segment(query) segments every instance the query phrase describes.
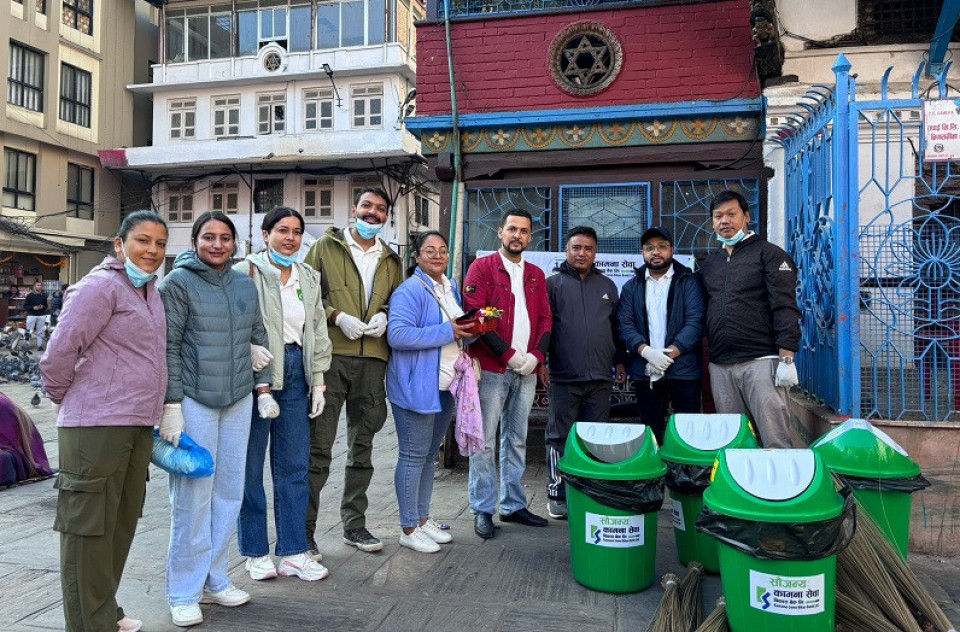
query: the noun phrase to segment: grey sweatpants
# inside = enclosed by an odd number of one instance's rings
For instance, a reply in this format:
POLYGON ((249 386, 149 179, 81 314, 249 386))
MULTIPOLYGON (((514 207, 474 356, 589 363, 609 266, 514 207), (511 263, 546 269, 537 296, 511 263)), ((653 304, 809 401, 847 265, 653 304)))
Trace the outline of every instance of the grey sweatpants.
POLYGON ((710 363, 709 370, 713 397, 717 413, 733 413, 744 414, 753 421, 759 433, 764 448, 789 448, 798 447, 800 443, 793 439, 788 401, 788 388, 774 386, 774 380, 778 362, 778 358, 762 358, 740 363, 722 365, 710 363))

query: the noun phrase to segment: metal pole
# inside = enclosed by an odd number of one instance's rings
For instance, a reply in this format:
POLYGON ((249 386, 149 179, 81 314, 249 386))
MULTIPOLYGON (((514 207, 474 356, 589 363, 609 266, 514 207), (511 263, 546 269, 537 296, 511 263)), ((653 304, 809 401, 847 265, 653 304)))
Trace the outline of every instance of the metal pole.
POLYGON ((841 52, 832 68, 835 74, 836 86, 836 108, 833 125, 833 171, 834 175, 833 190, 834 196, 836 255, 835 265, 836 281, 837 373, 839 385, 839 403, 838 412, 842 415, 851 415, 853 382, 851 371, 852 343, 850 321, 850 267, 847 262, 850 258, 850 180, 852 176, 849 161, 850 114, 849 91, 851 64, 841 52))

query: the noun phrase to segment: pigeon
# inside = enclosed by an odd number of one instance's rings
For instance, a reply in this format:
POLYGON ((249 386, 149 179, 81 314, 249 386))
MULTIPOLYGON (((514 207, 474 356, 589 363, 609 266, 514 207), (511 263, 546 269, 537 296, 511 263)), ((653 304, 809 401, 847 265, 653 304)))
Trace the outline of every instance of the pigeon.
POLYGON ((39 407, 39 406, 41 402, 41 398, 39 392, 35 392, 32 399, 31 400, 31 404, 35 407, 39 407))

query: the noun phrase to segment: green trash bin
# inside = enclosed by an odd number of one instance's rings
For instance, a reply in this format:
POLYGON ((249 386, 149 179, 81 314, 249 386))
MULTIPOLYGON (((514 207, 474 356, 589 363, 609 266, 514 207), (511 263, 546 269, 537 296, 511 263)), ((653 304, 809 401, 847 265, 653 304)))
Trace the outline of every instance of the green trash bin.
POLYGON ((851 419, 838 426, 817 440, 810 448, 819 453, 827 467, 852 488, 854 496, 865 512, 870 515, 905 560, 908 552, 912 493, 927 487, 929 483, 921 474, 920 468, 892 438, 865 420, 851 419))
POLYGON ((834 632, 835 621, 836 554, 848 544, 853 535, 853 500, 838 493, 829 472, 818 455, 811 450, 730 449, 719 452, 712 484, 704 493, 704 509, 697 521, 697 528, 719 539, 718 554, 729 623, 733 632, 834 632))
POLYGON ((718 450, 726 448, 757 448, 757 441, 749 421, 745 416, 736 414, 675 414, 669 419, 660 454, 667 468, 665 481, 670 494, 673 524, 679 562, 685 566, 694 561, 701 563, 707 572, 719 573, 716 539, 695 530, 695 521, 702 511, 704 490, 709 486, 718 450))
POLYGON ((576 582, 594 590, 612 593, 636 592, 649 587, 655 580, 657 514, 663 502, 663 479, 666 469, 659 457, 653 433, 646 425, 577 422, 569 434, 559 468, 565 481, 572 571, 576 582))

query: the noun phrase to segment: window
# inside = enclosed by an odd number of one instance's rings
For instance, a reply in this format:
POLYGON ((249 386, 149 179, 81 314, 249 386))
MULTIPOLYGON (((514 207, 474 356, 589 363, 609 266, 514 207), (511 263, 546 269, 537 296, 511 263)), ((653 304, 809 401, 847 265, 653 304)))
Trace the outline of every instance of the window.
POLYGON ((285 93, 258 94, 258 134, 282 134, 285 130, 285 101, 286 97, 285 93))
POLYGON ((273 209, 274 207, 283 205, 283 178, 271 178, 269 179, 256 179, 254 186, 254 201, 255 213, 265 213, 273 209))
POLYGON ((423 195, 414 195, 414 204, 412 220, 416 224, 423 226, 428 226, 430 223, 430 202, 429 198, 423 195))
POLYGON ((94 219, 94 168, 68 163, 67 206, 70 216, 90 220, 94 219))
POLYGON ((93 31, 93 0, 63 0, 62 11, 62 21, 65 25, 88 35, 92 35, 93 31))
POLYGON ((353 106, 353 128, 378 128, 382 126, 382 99, 383 89, 382 84, 371 84, 351 87, 351 98, 353 106))
POLYGON ((184 186, 168 186, 168 208, 167 217, 170 222, 193 222, 193 188, 189 185, 184 186))
POLYGON ((38 112, 43 112, 44 56, 41 52, 11 41, 8 80, 8 102, 14 105, 38 112))
MULTIPOLYGON (((35 2, 36 12, 40 14, 46 14, 46 0, 36 0, 35 2)), ((22 0, 20 3, 23 4, 22 0)))
POLYGON ((195 99, 184 99, 182 100, 173 100, 169 102, 170 118, 170 139, 190 139, 195 138, 196 108, 196 103, 195 99))
POLYGON ((317 33, 317 48, 326 49, 381 44, 386 40, 385 33, 386 17, 385 0, 344 0, 340 2, 320 3, 317 7, 316 29, 317 33))
POLYGON ((647 227, 650 215, 650 185, 646 183, 625 183, 623 184, 563 185, 559 187, 561 220, 558 233, 563 236, 570 227, 582 225, 594 228, 598 236, 597 251, 608 253, 636 253, 641 251, 640 237, 647 227))
POLYGON ((240 55, 255 55, 265 43, 274 42, 291 52, 310 50, 311 39, 310 35, 311 13, 310 2, 303 0, 294 0, 288 5, 283 1, 260 0, 260 2, 252 1, 238 3, 238 13, 237 50, 240 55))
POLYGON ((512 187, 508 188, 467 189, 464 212, 464 249, 468 256, 464 257, 464 273, 478 250, 495 251, 501 246, 497 231, 502 215, 506 210, 515 208, 527 210, 533 216, 533 232, 528 250, 532 252, 550 250, 551 236, 551 226, 550 221, 553 204, 551 187, 512 187))
POLYGON ((333 93, 332 89, 312 89, 304 91, 304 108, 305 114, 304 129, 307 131, 315 131, 319 130, 332 129, 333 125, 333 93))
POLYGON ((231 8, 229 5, 183 9, 167 9, 166 14, 166 61, 176 62, 226 58, 231 56, 230 46, 233 35, 233 21, 231 8))
POLYGON ((238 213, 238 184, 235 182, 217 183, 212 185, 211 202, 211 210, 218 211, 228 214, 234 214, 238 213))
POLYGON ((36 155, 12 149, 4 148, 4 157, 3 206, 18 209, 30 211, 35 210, 36 177, 36 155))
POLYGON ((312 178, 308 178, 304 180, 304 190, 303 209, 305 217, 322 218, 329 219, 333 217, 333 186, 331 182, 312 178))
POLYGON ((92 74, 65 63, 61 63, 60 90, 60 107, 59 118, 67 122, 89 128, 91 124, 91 94, 92 74))
POLYGON ((378 177, 374 176, 359 176, 351 179, 351 195, 350 199, 351 209, 355 204, 355 202, 360 191, 365 188, 377 188, 385 190, 384 185, 378 177))
POLYGON ((213 128, 215 137, 232 136, 237 136, 240 132, 239 122, 240 118, 240 95, 232 95, 228 96, 213 97, 213 128))

